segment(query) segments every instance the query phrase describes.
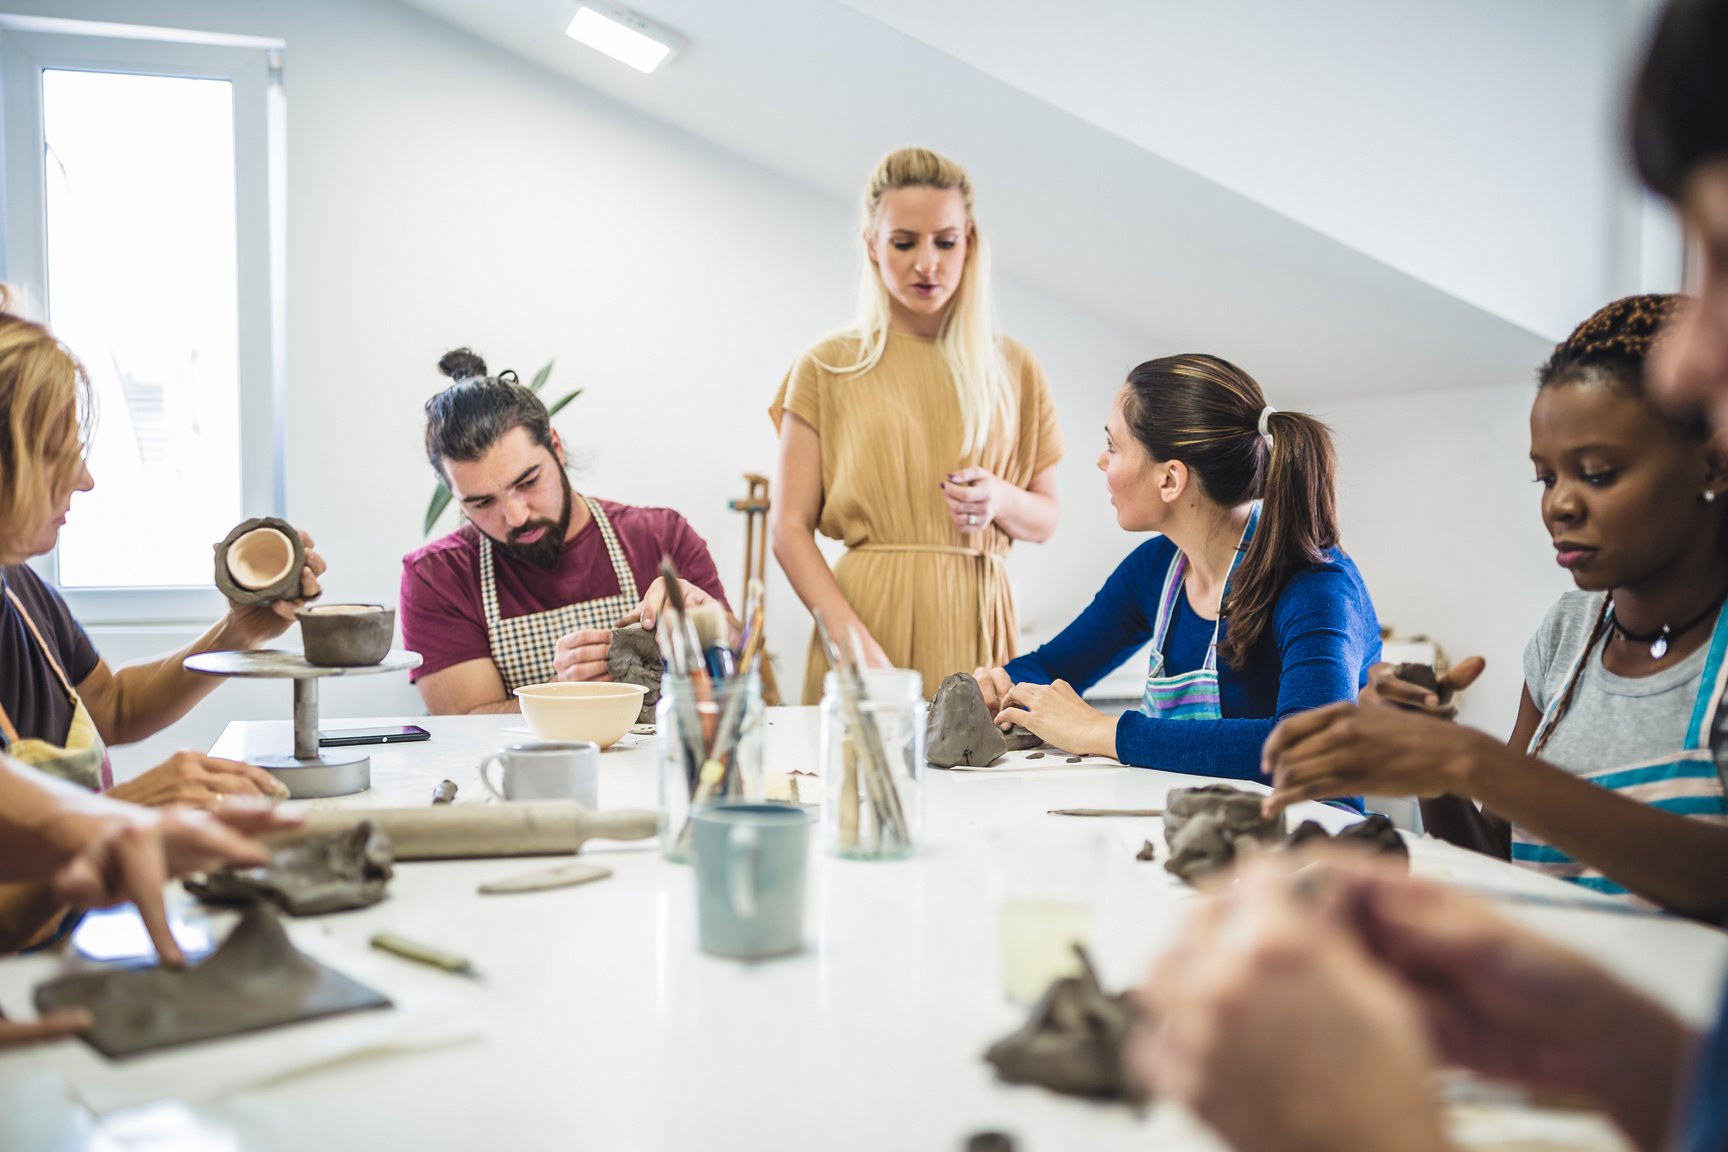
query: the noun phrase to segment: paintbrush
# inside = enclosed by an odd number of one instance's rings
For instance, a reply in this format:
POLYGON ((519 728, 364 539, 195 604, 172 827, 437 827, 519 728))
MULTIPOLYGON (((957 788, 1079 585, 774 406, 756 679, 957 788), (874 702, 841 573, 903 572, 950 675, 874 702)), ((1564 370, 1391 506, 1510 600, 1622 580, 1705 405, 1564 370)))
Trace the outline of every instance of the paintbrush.
POLYGON ((835 642, 819 610, 813 613, 818 638, 826 659, 836 674, 836 685, 849 728, 860 750, 865 787, 876 821, 876 830, 879 840, 885 834, 901 844, 907 843, 907 830, 879 730, 864 708, 866 689, 858 669, 835 642))
POLYGON ((716 686, 735 672, 735 658, 728 644, 728 623, 724 612, 718 603, 710 601, 693 607, 689 613, 700 644, 706 670, 716 686))
POLYGON ((660 625, 668 630, 674 657, 673 668, 684 684, 675 686, 674 699, 682 740, 686 748, 687 777, 692 794, 696 791, 698 777, 712 739, 712 719, 704 717, 701 704, 713 702, 712 685, 702 662, 700 645, 687 614, 682 584, 669 557, 663 557, 659 570, 666 598, 660 625))

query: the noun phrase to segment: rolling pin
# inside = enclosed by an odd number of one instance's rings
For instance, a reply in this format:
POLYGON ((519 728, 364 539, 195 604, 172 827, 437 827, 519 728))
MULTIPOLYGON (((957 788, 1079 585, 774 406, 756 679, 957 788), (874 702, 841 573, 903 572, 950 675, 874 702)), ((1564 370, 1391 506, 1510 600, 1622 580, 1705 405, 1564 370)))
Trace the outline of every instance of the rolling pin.
POLYGON ((598 813, 572 800, 543 801, 385 809, 320 809, 307 812, 302 826, 264 839, 271 844, 287 843, 302 837, 344 831, 366 820, 388 835, 396 861, 575 854, 589 839, 640 840, 657 834, 659 814, 653 810, 629 809, 598 813))

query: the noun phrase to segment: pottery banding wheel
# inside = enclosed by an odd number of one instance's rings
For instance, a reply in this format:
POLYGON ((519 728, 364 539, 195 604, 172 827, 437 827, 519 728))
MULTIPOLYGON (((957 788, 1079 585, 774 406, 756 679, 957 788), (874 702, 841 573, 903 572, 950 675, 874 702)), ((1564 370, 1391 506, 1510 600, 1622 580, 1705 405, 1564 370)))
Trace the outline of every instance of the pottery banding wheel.
POLYGON ((191 671, 207 675, 253 678, 292 679, 294 686, 294 745, 291 754, 267 755, 252 758, 249 762, 272 773, 289 789, 291 799, 312 799, 346 795, 367 790, 370 785, 370 755, 345 748, 319 749, 317 680, 327 677, 365 675, 409 670, 422 664, 421 655, 400 649, 390 651, 378 664, 355 666, 323 666, 311 664, 300 653, 278 650, 204 652, 187 657, 183 665, 191 671))

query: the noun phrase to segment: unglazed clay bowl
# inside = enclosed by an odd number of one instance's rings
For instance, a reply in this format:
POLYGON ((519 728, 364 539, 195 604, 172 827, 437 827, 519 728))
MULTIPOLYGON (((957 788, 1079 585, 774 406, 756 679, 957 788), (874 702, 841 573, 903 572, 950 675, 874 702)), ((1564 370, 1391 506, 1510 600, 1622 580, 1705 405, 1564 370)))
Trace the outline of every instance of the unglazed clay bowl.
POLYGON ((312 664, 329 667, 352 667, 378 664, 389 651, 394 634, 395 610, 378 605, 352 604, 325 604, 298 609, 295 614, 300 623, 305 657, 312 664))
POLYGON ((272 517, 248 519, 234 528, 215 549, 215 582, 219 590, 234 603, 250 606, 297 598, 301 591, 301 574, 305 561, 304 546, 298 531, 285 521, 272 517))
POLYGON ((522 686, 516 690, 524 717, 535 733, 547 739, 575 741, 592 740, 604 749, 619 740, 636 721, 647 689, 641 685, 606 682, 556 682, 522 686))

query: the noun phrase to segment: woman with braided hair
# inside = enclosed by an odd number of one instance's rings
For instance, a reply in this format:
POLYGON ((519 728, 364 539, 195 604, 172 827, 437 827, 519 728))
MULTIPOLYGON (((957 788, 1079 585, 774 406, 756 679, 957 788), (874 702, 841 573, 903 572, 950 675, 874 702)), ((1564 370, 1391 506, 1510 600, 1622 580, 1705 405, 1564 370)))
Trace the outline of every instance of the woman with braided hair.
POLYGON ((1248 373, 1213 355, 1179 355, 1149 361, 1133 369, 1114 399, 1098 464, 1123 529, 1162 534, 1138 547, 1118 566, 1084 612, 1048 644, 1001 667, 975 671, 988 704, 1004 703, 998 720, 1019 723, 1066 751, 1115 757, 1125 764, 1243 779, 1258 774, 1261 746, 1280 717, 1354 697, 1381 651, 1376 615, 1356 565, 1338 549, 1333 448, 1327 427, 1307 414, 1274 410, 1248 373), (1078 695, 1150 641, 1152 652, 1140 708, 1117 717, 1091 708, 1078 695))
POLYGON ((1434 698, 1375 670, 1362 702, 1395 706, 1324 709, 1284 724, 1266 744, 1265 762, 1275 781, 1274 809, 1304 799, 1364 791, 1422 796, 1431 829, 1440 831, 1462 814, 1517 862, 1609 894, 1633 893, 1687 914, 1720 920, 1728 910, 1728 800, 1707 743, 1728 672, 1728 467, 1702 419, 1659 412, 1644 391, 1644 365, 1669 320, 1689 306, 1688 297, 1648 294, 1615 301, 1581 325, 1542 367, 1531 417, 1531 457, 1556 558, 1578 585, 1555 604, 1525 649, 1525 688, 1510 744, 1430 714, 1434 698), (1440 798, 1466 798, 1496 815, 1484 819, 1456 799, 1443 809, 1440 798))

